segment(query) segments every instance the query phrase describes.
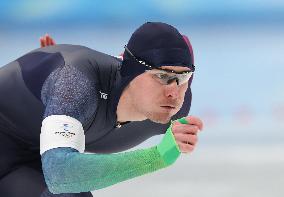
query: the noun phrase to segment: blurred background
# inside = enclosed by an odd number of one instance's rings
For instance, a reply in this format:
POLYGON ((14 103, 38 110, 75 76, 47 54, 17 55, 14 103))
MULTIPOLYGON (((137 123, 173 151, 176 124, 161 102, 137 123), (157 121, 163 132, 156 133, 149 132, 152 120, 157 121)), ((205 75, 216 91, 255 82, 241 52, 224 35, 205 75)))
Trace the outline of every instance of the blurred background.
MULTIPOLYGON (((284 197, 284 156, 284 79, 283 75, 284 71, 284 1, 278 0, 242 0, 216 0, 212 1, 182 0, 107 1, 81 0, 39 1, 33 0, 19 1, 0 1, 0 67, 28 52, 39 47, 39 38, 47 33, 53 37, 57 43, 79 44, 113 55, 117 55, 121 53, 131 34, 137 27, 148 21, 159 21, 168 23, 178 28, 180 32, 187 35, 190 39, 194 49, 196 72, 192 86, 193 98, 190 114, 200 117, 204 122, 204 130, 200 133, 198 148, 191 154, 182 156, 175 165, 152 174, 127 181, 108 188, 93 192, 94 196, 108 197, 129 195, 142 196, 159 196, 168 197, 173 196, 216 197, 253 196, 262 197, 267 196, 284 197)), ((148 140, 134 149, 147 147, 158 143, 162 136, 157 136, 148 140)))

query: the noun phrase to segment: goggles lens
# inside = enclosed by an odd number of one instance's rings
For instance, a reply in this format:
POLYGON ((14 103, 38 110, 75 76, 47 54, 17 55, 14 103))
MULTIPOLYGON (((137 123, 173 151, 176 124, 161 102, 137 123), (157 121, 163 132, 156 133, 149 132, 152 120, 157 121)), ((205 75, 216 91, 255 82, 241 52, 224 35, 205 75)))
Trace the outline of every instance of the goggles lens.
POLYGON ((154 78, 158 80, 161 84, 166 85, 170 84, 174 81, 176 81, 178 86, 188 82, 191 77, 193 73, 194 72, 190 72, 176 73, 173 71, 166 70, 162 69, 153 69, 151 70, 146 70, 146 72, 148 72, 153 75, 154 78))

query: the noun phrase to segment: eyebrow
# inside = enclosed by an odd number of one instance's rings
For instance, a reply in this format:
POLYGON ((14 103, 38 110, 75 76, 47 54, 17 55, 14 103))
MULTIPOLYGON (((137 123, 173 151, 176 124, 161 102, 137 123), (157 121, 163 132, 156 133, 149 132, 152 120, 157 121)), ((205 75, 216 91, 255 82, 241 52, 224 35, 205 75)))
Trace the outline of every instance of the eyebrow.
POLYGON ((191 69, 187 70, 189 69, 185 70, 176 70, 173 68, 174 69, 170 68, 165 68, 159 67, 162 68, 164 70, 172 71, 179 72, 192 72, 192 69, 191 69))

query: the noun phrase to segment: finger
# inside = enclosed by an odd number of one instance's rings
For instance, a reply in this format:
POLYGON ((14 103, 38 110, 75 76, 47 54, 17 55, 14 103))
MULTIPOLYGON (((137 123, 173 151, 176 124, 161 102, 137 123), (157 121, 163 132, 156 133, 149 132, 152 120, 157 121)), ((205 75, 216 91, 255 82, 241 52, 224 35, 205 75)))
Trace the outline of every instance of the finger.
POLYGON ((193 134, 197 134, 197 133, 199 130, 198 126, 194 125, 177 124, 176 124, 172 126, 172 132, 175 133, 184 133, 193 134))
POLYGON ((40 36, 40 41, 41 47, 45 47, 45 43, 42 36, 41 38, 40 36))
POLYGON ((181 119, 175 120, 174 123, 181 125, 195 125, 199 126, 197 125, 203 126, 203 124, 201 120, 199 118, 191 116, 186 117, 182 118, 183 119, 181 122, 181 119))
POLYGON ((53 38, 48 35, 48 40, 49 46, 55 45, 55 43, 53 39, 51 39, 53 38))
POLYGON ((51 45, 50 38, 47 34, 46 36, 46 40, 47 46, 50 46, 51 45))
POLYGON ((44 39, 45 46, 48 46, 47 40, 47 36, 45 36, 47 35, 43 36, 43 41, 44 39))
POLYGON ((183 138, 180 139, 182 140, 177 140, 178 138, 177 136, 176 141, 182 144, 188 145, 187 144, 195 146, 197 143, 197 138, 187 138, 186 140, 183 138))
POLYGON ((195 147, 195 146, 188 144, 186 144, 178 142, 179 143, 177 143, 179 147, 181 152, 184 153, 189 153, 193 151, 195 147))
POLYGON ((51 45, 55 45, 55 44, 54 40, 50 37, 50 39, 51 45))
POLYGON ((203 128, 203 121, 202 123, 201 119, 198 118, 193 116, 189 116, 185 118, 187 119, 185 120, 187 120, 189 124, 193 125, 197 125, 201 131, 203 128))
POLYGON ((180 142, 181 143, 194 145, 198 142, 198 138, 197 135, 185 134, 177 133, 179 134, 174 134, 176 141, 180 142))

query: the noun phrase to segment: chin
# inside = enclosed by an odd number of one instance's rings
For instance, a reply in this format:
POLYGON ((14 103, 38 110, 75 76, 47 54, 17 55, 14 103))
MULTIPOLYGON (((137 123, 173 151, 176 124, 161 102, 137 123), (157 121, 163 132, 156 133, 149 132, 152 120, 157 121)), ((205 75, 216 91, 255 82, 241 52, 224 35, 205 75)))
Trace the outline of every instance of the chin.
POLYGON ((159 114, 157 115, 153 115, 147 118, 153 122, 162 124, 166 124, 170 122, 171 118, 171 116, 167 115, 163 115, 159 114))

